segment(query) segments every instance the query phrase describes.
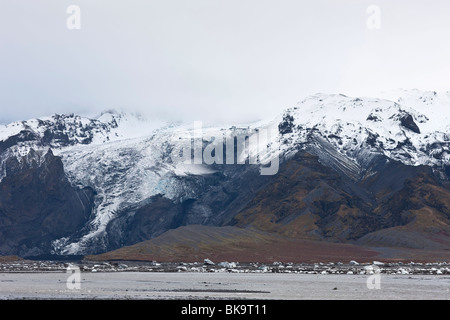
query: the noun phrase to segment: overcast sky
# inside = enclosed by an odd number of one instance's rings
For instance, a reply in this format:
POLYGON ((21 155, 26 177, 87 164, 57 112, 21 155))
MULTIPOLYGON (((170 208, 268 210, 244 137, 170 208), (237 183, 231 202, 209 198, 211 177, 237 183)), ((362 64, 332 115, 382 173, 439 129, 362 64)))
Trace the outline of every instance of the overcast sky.
POLYGON ((173 120, 216 122, 243 122, 271 117, 302 100, 305 96, 319 92, 358 95, 374 95, 378 91, 399 88, 415 88, 440 91, 450 89, 450 0, 388 0, 384 1, 342 0, 72 0, 1 0, 0 8, 0 123, 60 113, 72 112, 91 115, 107 109, 118 108, 141 112, 149 116, 173 120), (70 15, 66 12, 68 5, 78 5, 81 11, 79 30, 69 30, 65 24, 70 15), (370 4, 380 7, 380 30, 370 30, 366 21, 373 15, 366 10, 370 4))

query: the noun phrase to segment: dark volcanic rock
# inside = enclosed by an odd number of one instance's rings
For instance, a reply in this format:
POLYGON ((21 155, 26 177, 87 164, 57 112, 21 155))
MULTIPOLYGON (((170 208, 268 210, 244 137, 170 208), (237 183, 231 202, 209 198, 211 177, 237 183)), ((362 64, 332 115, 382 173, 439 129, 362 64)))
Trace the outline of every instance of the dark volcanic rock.
POLYGON ((39 139, 39 136, 35 133, 29 130, 22 130, 22 131, 15 135, 9 137, 5 140, 4 141, 0 141, 0 153, 4 151, 10 147, 18 144, 22 142, 24 142, 33 141, 39 139))
POLYGON ((72 187, 65 176, 61 159, 54 156, 50 149, 45 155, 31 150, 29 154, 19 161, 14 157, 8 158, 5 163, 6 173, 0 184, 0 254, 16 254, 22 256, 36 255, 49 252, 51 248, 51 241, 63 237, 68 236, 82 227, 88 219, 93 206, 94 191, 90 188, 78 189, 72 187))
POLYGON ((175 203, 170 200, 159 195, 152 197, 151 202, 138 208, 126 210, 118 215, 118 216, 108 223, 106 231, 108 238, 108 248, 118 248, 125 245, 129 245, 155 237, 167 230, 178 227, 182 222, 183 218, 186 214, 186 210, 191 206, 192 200, 188 200, 180 204, 175 203))
POLYGON ((436 250, 441 249, 448 250, 450 246, 450 191, 439 183, 438 179, 425 172, 423 172, 406 181, 403 188, 382 201, 373 213, 385 222, 386 228, 369 233, 357 240, 359 244, 375 246, 387 246, 406 247, 418 249, 436 250))
POLYGON ((406 128, 416 133, 420 134, 420 130, 416 123, 414 121, 413 117, 409 114, 404 114, 400 119, 401 125, 406 128))
POLYGON ((283 121, 280 123, 278 127, 280 134, 285 135, 283 134, 292 133, 293 131, 294 122, 294 118, 293 116, 289 114, 285 114, 283 117, 283 121))
MULTIPOLYGON (((266 231, 274 231, 288 236, 301 238, 337 240, 353 239, 368 231, 375 230, 382 226, 369 214, 371 205, 369 196, 361 197, 351 193, 351 190, 360 188, 349 179, 344 178, 336 172, 320 163, 319 158, 305 152, 299 152, 296 156, 285 163, 272 181, 259 191, 246 208, 236 215, 231 224, 242 227, 250 225, 266 231)), ((359 191, 364 194, 364 189, 359 191)))
MULTIPOLYGON (((242 227, 252 226, 261 230, 275 232, 288 237, 345 242, 357 241, 368 234, 373 234, 381 230, 392 230, 389 240, 382 241, 383 246, 396 245, 399 241, 399 236, 403 238, 401 245, 407 247, 417 247, 415 240, 405 238, 405 234, 422 232, 434 233, 444 235, 437 240, 436 247, 440 246, 443 241, 450 243, 450 230, 450 193, 433 174, 431 168, 423 166, 414 167, 393 161, 386 161, 385 157, 374 158, 369 167, 371 172, 357 182, 321 164, 316 157, 304 152, 299 152, 296 156, 285 163, 272 181, 259 190, 248 206, 233 218, 231 225, 242 227), (399 226, 403 233, 395 232, 399 226)), ((382 237, 371 237, 371 244, 377 243, 382 237)), ((433 248, 429 243, 427 248, 433 248)))

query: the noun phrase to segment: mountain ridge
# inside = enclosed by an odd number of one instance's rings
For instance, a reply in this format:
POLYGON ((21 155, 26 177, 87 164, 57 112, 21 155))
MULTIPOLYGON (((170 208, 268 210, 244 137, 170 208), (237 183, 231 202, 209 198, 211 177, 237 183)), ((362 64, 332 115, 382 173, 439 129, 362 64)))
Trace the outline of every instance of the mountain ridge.
MULTIPOLYGON (((443 228, 437 230, 443 234, 434 240, 426 240, 427 228, 415 231, 421 240, 414 244, 414 237, 401 245, 442 249, 447 247, 448 202, 428 202, 428 198, 448 197, 450 170, 450 97, 448 93, 405 91, 397 99, 357 98, 336 94, 317 94, 300 101, 295 107, 287 109, 274 119, 244 126, 202 128, 201 144, 203 151, 213 143, 229 137, 234 139, 234 163, 185 165, 177 155, 183 147, 195 140, 195 126, 183 124, 149 125, 149 120, 124 113, 107 112, 93 120, 70 114, 18 122, 0 127, 0 188, 8 174, 11 159, 33 158, 33 152, 49 149, 61 160, 65 177, 73 189, 90 188, 93 192, 92 211, 84 225, 67 236, 53 239, 51 253, 68 254, 87 254, 100 253, 160 236, 166 231, 193 224, 219 227, 234 224, 238 227, 257 226, 264 231, 286 236, 338 242, 352 242, 356 244, 387 245, 401 242, 386 229, 399 227, 402 232, 410 232, 407 221, 399 222, 402 216, 414 217, 424 225, 425 215, 443 228), (260 176, 260 164, 250 165, 247 157, 261 156, 254 147, 240 148, 239 141, 249 141, 261 131, 276 132, 267 139, 267 154, 280 160, 280 169, 274 176, 260 176), (260 210, 256 213, 255 208, 263 204, 282 220, 274 224, 260 210), (416 198, 407 183, 427 192, 426 198, 416 198), (401 198, 411 206, 403 210, 394 197, 401 198), (296 202, 285 213, 278 211, 284 204, 296 202), (395 219, 386 212, 397 207, 395 219), (285 192, 274 192, 284 186, 285 192), (289 171, 293 165, 297 171, 289 171)), ((38 160, 37 169, 43 164, 38 160)))

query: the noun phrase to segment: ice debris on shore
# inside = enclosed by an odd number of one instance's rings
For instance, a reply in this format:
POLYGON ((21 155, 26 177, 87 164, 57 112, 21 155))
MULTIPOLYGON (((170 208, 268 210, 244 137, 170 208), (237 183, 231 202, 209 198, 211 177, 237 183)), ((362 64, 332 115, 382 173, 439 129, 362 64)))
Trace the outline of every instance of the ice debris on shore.
POLYGON ((216 264, 209 259, 207 258, 205 259, 204 260, 204 265, 214 265, 216 264))
POLYGON ((0 273, 15 272, 25 273, 38 272, 66 272, 68 267, 74 265, 78 266, 81 272, 209 272, 252 273, 284 273, 307 274, 323 274, 371 275, 376 273, 402 275, 450 275, 450 262, 420 263, 415 262, 405 263, 398 262, 394 263, 380 263, 371 262, 354 264, 353 260, 348 263, 337 262, 321 263, 292 263, 276 262, 269 264, 254 262, 255 263, 221 262, 216 264, 209 259, 205 259, 203 263, 197 262, 184 263, 186 262, 173 263, 136 261, 118 262, 97 262, 81 261, 77 263, 72 262, 68 263, 57 261, 26 261, 4 263, 0 263, 0 273))

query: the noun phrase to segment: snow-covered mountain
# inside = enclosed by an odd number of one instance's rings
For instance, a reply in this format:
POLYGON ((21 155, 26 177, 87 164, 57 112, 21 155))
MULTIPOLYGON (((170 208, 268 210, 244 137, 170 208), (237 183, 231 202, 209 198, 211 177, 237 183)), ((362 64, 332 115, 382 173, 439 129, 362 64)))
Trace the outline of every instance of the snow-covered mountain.
MULTIPOLYGON (((370 166, 372 159, 381 155, 393 161, 398 161, 409 166, 430 166, 442 180, 448 179, 450 160, 450 93, 424 92, 414 90, 385 94, 382 98, 350 97, 339 94, 318 94, 308 97, 270 121, 256 123, 241 127, 221 128, 202 128, 202 149, 211 145, 222 146, 225 140, 232 141, 236 157, 224 159, 224 164, 208 163, 186 164, 180 154, 186 146, 196 147, 195 139, 198 134, 193 124, 166 124, 150 120, 138 115, 108 111, 93 119, 70 114, 22 121, 0 126, 0 182, 7 174, 8 159, 15 157, 20 163, 31 150, 42 152, 51 149, 54 155, 61 158, 66 176, 72 186, 80 188, 91 187, 96 193, 93 212, 87 223, 79 232, 53 241, 53 252, 69 254, 97 252, 106 247, 105 240, 108 224, 122 214, 151 203, 155 196, 161 196, 175 203, 181 203, 188 199, 197 199, 211 186, 205 177, 214 176, 223 181, 235 179, 236 171, 228 170, 227 163, 244 163, 247 154, 264 163, 276 158, 282 163, 290 159, 300 150, 305 150, 318 156, 322 163, 340 172, 356 182, 371 175, 370 166), (261 132, 271 133, 267 139, 260 139, 258 146, 265 145, 264 154, 258 151, 249 139, 247 152, 242 146, 246 137, 254 137, 261 132)), ((214 221, 214 211, 203 206, 201 215, 205 221, 214 221)))
POLYGON ((382 153, 391 159, 400 161, 408 165, 427 165, 439 167, 450 162, 450 93, 439 95, 434 92, 402 91, 403 95, 392 100, 373 98, 353 98, 342 95, 327 95, 319 94, 308 98, 300 102, 297 106, 286 111, 284 118, 290 132, 284 136, 288 143, 302 143, 307 142, 309 137, 315 134, 328 141, 341 153, 355 160, 356 163, 361 163, 367 152, 382 153))

